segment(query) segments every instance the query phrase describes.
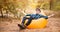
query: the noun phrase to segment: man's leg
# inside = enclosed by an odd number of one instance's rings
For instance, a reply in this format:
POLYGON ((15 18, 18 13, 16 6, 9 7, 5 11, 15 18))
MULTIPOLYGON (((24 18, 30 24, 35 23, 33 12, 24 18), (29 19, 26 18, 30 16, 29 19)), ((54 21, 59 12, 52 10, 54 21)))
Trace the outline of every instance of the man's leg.
POLYGON ((23 17, 21 25, 22 24, 24 24, 26 19, 27 19, 27 17, 23 17))
POLYGON ((29 24, 30 24, 33 18, 31 15, 26 24, 27 27, 29 24))
POLYGON ((19 23, 18 25, 21 29, 25 29, 26 28, 24 24, 26 19, 29 19, 25 17, 23 17, 21 25, 19 23))

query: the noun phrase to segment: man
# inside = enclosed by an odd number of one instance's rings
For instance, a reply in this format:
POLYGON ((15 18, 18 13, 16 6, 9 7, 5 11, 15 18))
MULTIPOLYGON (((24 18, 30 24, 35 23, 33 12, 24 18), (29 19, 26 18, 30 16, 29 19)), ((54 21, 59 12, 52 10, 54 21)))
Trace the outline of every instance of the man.
POLYGON ((38 8, 36 8, 36 14, 27 14, 27 15, 23 17, 21 25, 19 23, 18 26, 22 28, 20 29, 25 29, 31 22, 33 19, 37 19, 42 18, 49 19, 47 18, 52 16, 54 15, 49 16, 45 16, 39 13, 42 11, 38 8), (27 23, 25 24, 24 24, 26 19, 28 19, 27 23), (28 16, 29 16, 29 17, 28 18, 28 16))

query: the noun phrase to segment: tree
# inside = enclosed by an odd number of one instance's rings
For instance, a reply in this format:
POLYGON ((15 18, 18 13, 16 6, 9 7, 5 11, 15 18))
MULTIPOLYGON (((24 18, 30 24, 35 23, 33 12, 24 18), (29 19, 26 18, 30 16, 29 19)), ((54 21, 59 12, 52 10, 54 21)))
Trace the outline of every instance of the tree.
POLYGON ((6 15, 7 14, 10 12, 16 16, 18 15, 15 15, 19 12, 15 9, 17 8, 22 9, 26 8, 27 2, 27 0, 0 0, 0 9, 2 17, 3 17, 3 11, 6 11, 6 15))

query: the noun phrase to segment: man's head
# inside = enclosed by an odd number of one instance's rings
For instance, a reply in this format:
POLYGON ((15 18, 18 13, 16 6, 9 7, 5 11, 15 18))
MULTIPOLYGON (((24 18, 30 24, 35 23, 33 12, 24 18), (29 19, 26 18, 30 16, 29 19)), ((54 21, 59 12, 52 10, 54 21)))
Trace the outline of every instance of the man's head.
POLYGON ((39 14, 41 11, 39 8, 36 8, 36 14, 39 14))

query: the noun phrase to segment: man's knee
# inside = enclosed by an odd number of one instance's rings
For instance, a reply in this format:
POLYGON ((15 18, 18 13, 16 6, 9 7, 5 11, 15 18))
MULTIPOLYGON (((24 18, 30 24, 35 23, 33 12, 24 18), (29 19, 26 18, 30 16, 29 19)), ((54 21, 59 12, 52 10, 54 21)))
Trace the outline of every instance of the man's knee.
POLYGON ((23 17, 23 19, 26 19, 26 17, 23 17))
POLYGON ((22 17, 25 18, 27 17, 22 17))

